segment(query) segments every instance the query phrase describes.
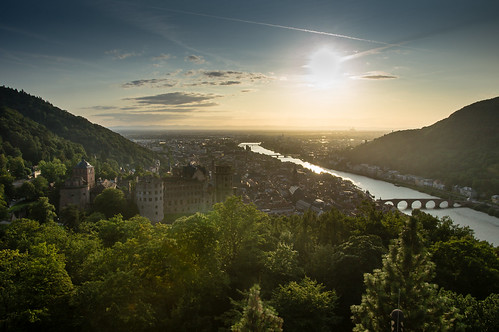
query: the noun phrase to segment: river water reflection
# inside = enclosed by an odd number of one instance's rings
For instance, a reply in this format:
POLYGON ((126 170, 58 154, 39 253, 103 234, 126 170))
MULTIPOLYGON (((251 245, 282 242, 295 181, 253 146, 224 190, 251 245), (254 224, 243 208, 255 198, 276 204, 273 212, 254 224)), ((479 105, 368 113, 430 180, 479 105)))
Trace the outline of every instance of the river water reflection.
MULTIPOLYGON (((349 180, 362 190, 367 191, 377 199, 408 198, 435 198, 435 197, 415 190, 404 187, 396 186, 391 183, 366 177, 361 175, 340 171, 323 168, 296 158, 281 155, 273 151, 261 147, 259 143, 240 143, 240 147, 249 146, 252 152, 273 156, 284 162, 289 162, 300 165, 317 173, 325 172, 344 179, 349 180)), ((452 208, 448 209, 427 209, 423 211, 440 218, 448 215, 456 224, 463 226, 468 226, 475 231, 475 235, 478 239, 488 241, 496 246, 499 245, 499 218, 494 217, 468 208, 452 208)), ((403 210, 404 213, 410 214, 411 210, 403 210)))

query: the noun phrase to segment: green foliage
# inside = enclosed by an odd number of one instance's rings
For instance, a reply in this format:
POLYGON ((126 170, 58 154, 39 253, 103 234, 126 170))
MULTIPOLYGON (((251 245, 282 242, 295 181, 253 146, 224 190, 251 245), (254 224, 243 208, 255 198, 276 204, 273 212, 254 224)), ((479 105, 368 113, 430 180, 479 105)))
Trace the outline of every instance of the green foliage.
POLYGON ((480 299, 485 299, 490 293, 499 293, 499 258, 491 245, 486 242, 469 237, 463 238, 453 238, 444 242, 437 242, 431 247, 432 259, 436 264, 436 273, 435 282, 440 286, 444 288, 464 295, 469 294, 480 299))
MULTIPOLYGON (((75 116, 66 111, 60 109, 41 99, 28 94, 4 87, 0 87, 0 134, 3 139, 4 143, 11 143, 19 148, 24 158, 36 164, 39 160, 51 160, 55 157, 64 160, 73 160, 76 155, 96 156, 100 160, 104 161, 113 159, 123 166, 128 164, 150 166, 154 159, 161 159, 155 153, 132 142, 118 134, 97 124, 93 124, 81 117, 75 116)), ((12 150, 12 147, 5 146, 3 150, 12 150)), ((12 155, 14 151, 10 151, 6 154, 12 155)))
POLYGON ((278 331, 282 331, 282 324, 283 320, 276 314, 272 307, 266 306, 263 304, 260 298, 260 287, 256 283, 250 290, 248 295, 247 304, 244 310, 240 321, 233 325, 231 329, 232 331, 243 332, 257 332, 278 331))
POLYGON ((54 158, 51 162, 47 161, 41 160, 38 165, 42 175, 46 178, 48 182, 62 182, 66 179, 66 175, 67 169, 65 164, 61 162, 61 160, 54 158))
POLYGON ((303 268, 300 267, 298 259, 298 252, 291 247, 293 246, 282 242, 279 242, 275 250, 267 252, 266 258, 264 262, 265 269, 266 283, 270 289, 278 285, 284 283, 289 280, 296 280, 304 274, 303 268))
POLYGON ((84 218, 84 212, 77 207, 77 206, 72 204, 68 204, 68 205, 61 209, 60 213, 59 214, 60 222, 65 226, 72 230, 77 231, 79 228, 80 224, 84 218))
POLYGON ((17 157, 10 157, 9 155, 8 162, 8 166, 7 166, 11 175, 17 179, 25 179, 30 172, 29 168, 26 167, 25 162, 23 158, 19 156, 17 157))
POLYGON ((271 303, 275 308, 284 321, 283 329, 287 331, 328 331, 332 329, 338 318, 335 314, 336 303, 338 299, 334 291, 329 291, 325 290, 323 285, 316 282, 307 277, 298 282, 293 281, 287 284, 279 286, 273 293, 271 303))
POLYGON ((249 205, 242 203, 241 198, 232 196, 228 198, 224 203, 215 204, 213 211, 209 216, 217 228, 220 266, 223 271, 233 276, 232 280, 233 286, 238 289, 247 289, 257 281, 257 277, 263 267, 263 264, 269 231, 268 229, 269 217, 265 214, 256 209, 255 205, 249 205))
POLYGON ((8 207, 5 194, 4 185, 2 184, 0 184, 0 221, 8 218, 8 207))
POLYGON ((486 332, 490 332, 499 330, 499 294, 491 294, 483 300, 478 300, 470 295, 463 296, 463 295, 441 289, 440 295, 451 299, 452 305, 459 310, 459 315, 455 326, 460 330, 467 331, 486 332))
POLYGON ((383 331, 388 329, 390 325, 390 313, 397 308, 401 309, 404 313, 404 328, 411 331, 423 331, 427 330, 438 331, 452 329, 452 323, 456 317, 455 310, 450 307, 448 298, 438 296, 437 285, 431 283, 434 267, 425 248, 421 237, 418 231, 418 222, 412 217, 395 244, 390 246, 389 252, 383 260, 383 265, 381 269, 376 269, 371 273, 365 275, 364 281, 366 288, 366 292, 362 297, 362 304, 352 306, 353 320, 355 324, 354 331, 383 331))
MULTIPOLYGON (((70 159, 75 155, 83 155, 85 152, 82 146, 69 141, 56 135, 35 119, 31 119, 28 115, 21 114, 15 106, 10 104, 8 100, 3 98, 4 96, 5 88, 0 88, 0 136, 2 139, 2 149, 6 155, 16 158, 22 157, 33 164, 35 164, 42 160, 51 160, 56 157, 63 160, 70 159)), ((29 105, 25 107, 29 110, 29 105)))
POLYGON ((64 320, 65 309, 68 305, 73 287, 71 280, 65 269, 63 258, 57 252, 56 246, 43 243, 31 247, 29 252, 21 253, 17 250, 4 249, 0 251, 0 282, 1 286, 0 299, 0 321, 4 329, 11 330, 44 330, 64 320))
POLYGON ((120 214, 127 218, 131 217, 138 213, 137 207, 133 204, 127 201, 125 197, 123 192, 119 189, 113 188, 105 188, 102 193, 96 196, 93 207, 94 211, 102 213, 107 217, 105 218, 110 218, 118 214, 120 214))
MULTIPOLYGON (((440 326, 473 331, 470 326, 482 326, 480 320, 497 327, 497 297, 491 295, 481 300, 442 290, 438 293, 433 277, 435 268, 427 253, 429 246, 445 253, 456 248, 467 254, 460 260, 482 262, 487 269, 493 266, 490 255, 495 249, 456 235, 468 233, 453 228, 447 221, 433 228, 424 214, 414 216, 382 263, 381 258, 386 251, 381 235, 388 239, 404 217, 367 213, 352 218, 335 211, 318 216, 312 214, 288 217, 269 217, 251 205, 243 204, 239 198, 233 197, 215 207, 211 213, 181 217, 170 225, 154 224, 144 217, 125 218, 119 214, 109 218, 98 211, 87 217, 71 207, 60 212, 63 226, 51 221, 20 219, 0 228, 0 328, 9 330, 130 331, 226 331, 233 327, 256 326, 292 330, 351 330, 349 305, 361 302, 361 293, 365 292, 362 304, 354 308, 359 324, 366 324, 366 319, 389 329, 389 313, 396 307, 399 288, 401 292, 401 308, 407 316, 407 328, 423 330, 440 326), (231 298, 242 299, 239 290, 252 288, 256 280, 263 288, 252 291, 251 302, 245 295, 241 306, 231 308, 231 298), (260 299, 269 297, 284 321, 260 299), (362 274, 366 274, 366 284, 362 286, 362 274), (430 228, 424 231, 417 224, 430 228), (440 234, 433 238, 430 233, 440 234)), ((437 276, 440 265, 451 270, 451 263, 460 269, 460 262, 436 262, 437 276)))
POLYGON ((430 245, 440 241, 445 242, 453 238, 473 237, 474 232, 469 227, 465 227, 454 224, 450 218, 444 217, 440 219, 432 216, 419 210, 413 210, 412 216, 423 226, 422 234, 430 245))
POLYGON ((27 217, 38 221, 41 223, 46 223, 54 220, 56 216, 55 209, 54 205, 52 205, 47 197, 40 197, 34 202, 29 205, 27 217))

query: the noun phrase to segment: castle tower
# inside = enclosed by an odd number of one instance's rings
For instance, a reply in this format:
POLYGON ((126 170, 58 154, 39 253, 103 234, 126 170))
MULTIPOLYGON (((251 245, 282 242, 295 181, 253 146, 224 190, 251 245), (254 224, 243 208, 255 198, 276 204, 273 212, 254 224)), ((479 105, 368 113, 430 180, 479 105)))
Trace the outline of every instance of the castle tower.
POLYGON ((215 180, 216 202, 223 202, 229 196, 233 195, 232 172, 231 166, 227 165, 217 165, 215 168, 215 180))
POLYGON ((73 169, 73 177, 78 178, 82 178, 87 184, 89 188, 90 189, 94 187, 95 185, 95 172, 94 167, 82 158, 82 159, 73 169))
POLYGON ((66 180, 64 184, 60 189, 60 193, 59 210, 70 204, 74 205, 83 210, 89 206, 91 202, 90 195, 90 189, 95 186, 95 168, 82 158, 82 160, 73 168, 72 177, 66 180))
POLYGON ((153 222, 159 222, 163 220, 164 216, 163 198, 164 192, 163 194, 164 187, 162 179, 151 176, 145 176, 139 178, 136 185, 135 196, 135 200, 139 210, 140 215, 146 217, 153 222))

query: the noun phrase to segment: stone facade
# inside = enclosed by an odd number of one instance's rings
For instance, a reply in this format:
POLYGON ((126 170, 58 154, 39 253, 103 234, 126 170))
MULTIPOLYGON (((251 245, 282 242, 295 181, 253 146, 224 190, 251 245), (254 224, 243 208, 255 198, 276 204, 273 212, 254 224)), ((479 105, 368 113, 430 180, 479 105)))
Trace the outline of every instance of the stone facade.
POLYGON ((140 215, 145 217, 154 222, 158 222, 163 220, 164 214, 163 204, 164 192, 164 186, 163 182, 160 178, 152 176, 139 177, 135 190, 135 200, 139 210, 140 215))
POLYGON ((67 179, 60 190, 59 210, 70 204, 72 204, 83 210, 87 208, 91 203, 90 194, 91 189, 95 186, 95 171, 93 166, 83 159, 73 169, 71 178, 67 179))

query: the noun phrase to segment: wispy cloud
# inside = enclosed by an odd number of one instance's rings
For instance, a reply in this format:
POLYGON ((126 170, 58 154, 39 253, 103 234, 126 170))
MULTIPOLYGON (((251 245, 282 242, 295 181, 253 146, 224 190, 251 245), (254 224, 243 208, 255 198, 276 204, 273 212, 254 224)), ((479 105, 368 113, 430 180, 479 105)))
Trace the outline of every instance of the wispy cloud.
POLYGON ((130 88, 146 86, 153 87, 173 87, 177 85, 177 82, 169 79, 142 79, 140 80, 136 80, 122 84, 123 89, 124 88, 130 88))
POLYGON ((177 113, 164 113, 160 114, 156 113, 138 113, 128 112, 126 113, 107 113, 97 114, 94 116, 105 118, 109 121, 116 121, 127 124, 133 123, 134 125, 138 124, 142 124, 159 123, 163 121, 170 120, 179 120, 189 118, 189 114, 177 113))
POLYGON ((176 92, 171 92, 173 93, 168 93, 150 96, 139 97, 135 98, 127 98, 127 100, 131 100, 135 101, 140 104, 147 105, 183 105, 188 104, 193 106, 202 105, 207 101, 211 101, 216 98, 222 97, 221 95, 209 94, 196 93, 176 92))
POLYGON ((201 56, 195 55, 189 55, 184 58, 185 61, 194 63, 199 64, 203 64, 205 63, 205 59, 201 56))
POLYGON ((143 53, 129 52, 117 49, 113 49, 105 52, 106 55, 110 55, 116 60, 122 60, 131 57, 139 56, 143 53))
POLYGON ((248 72, 225 70, 190 70, 182 73, 181 70, 165 74, 166 78, 139 79, 121 84, 123 88, 149 87, 154 88, 177 87, 225 86, 242 85, 253 85, 257 83, 265 84, 276 79, 275 77, 256 72, 248 72))
POLYGON ((399 77, 388 73, 382 72, 377 72, 379 71, 376 72, 369 72, 362 75, 356 76, 355 76, 352 78, 358 79, 377 80, 397 79, 399 77))
POLYGON ((153 57, 153 60, 158 61, 164 61, 168 60, 172 58, 172 55, 170 54, 161 54, 161 55, 153 57))

